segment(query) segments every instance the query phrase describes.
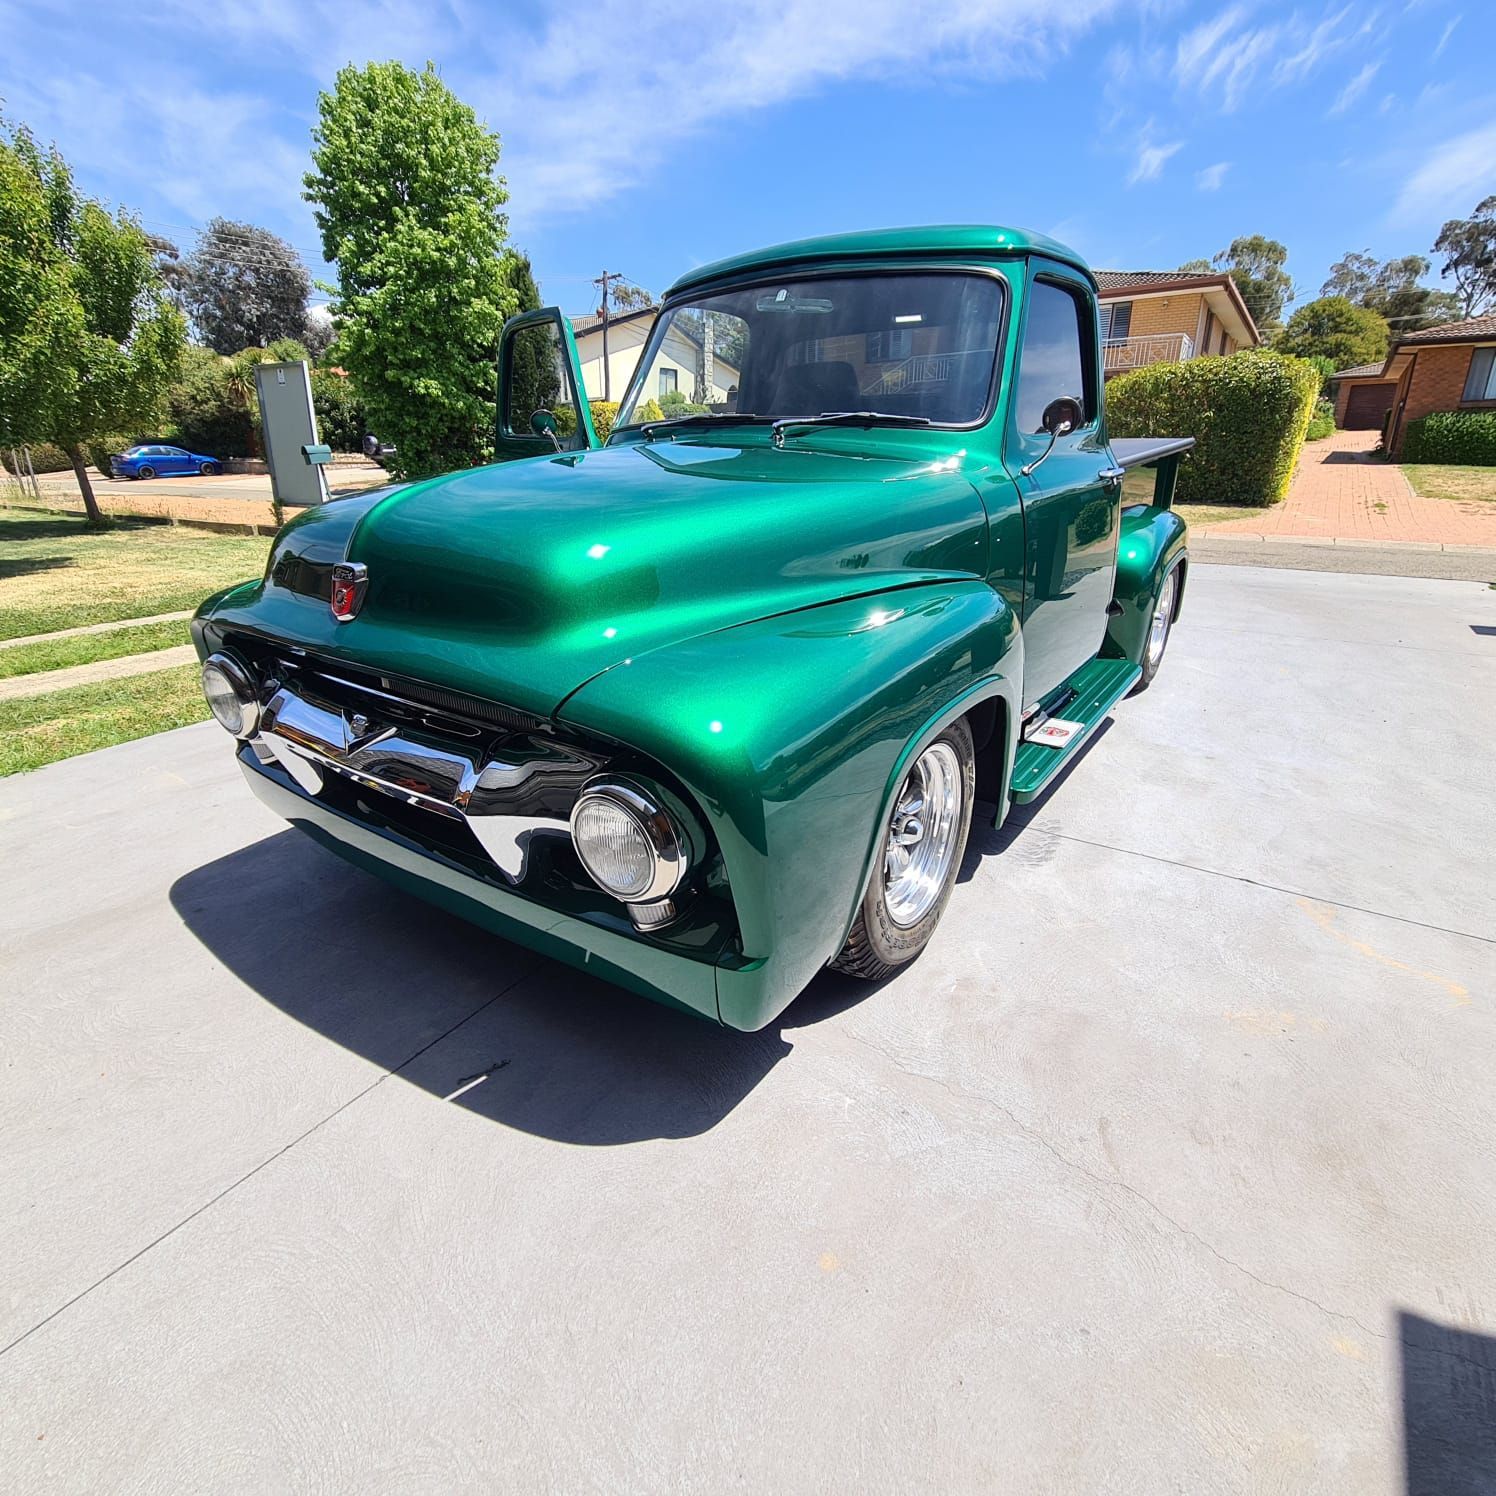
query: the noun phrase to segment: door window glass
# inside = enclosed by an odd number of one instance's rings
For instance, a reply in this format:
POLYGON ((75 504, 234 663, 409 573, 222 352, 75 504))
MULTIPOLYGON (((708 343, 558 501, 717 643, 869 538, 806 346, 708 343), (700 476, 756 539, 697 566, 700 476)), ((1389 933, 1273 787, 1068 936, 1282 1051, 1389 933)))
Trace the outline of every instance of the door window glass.
POLYGON ((1031 288, 1016 393, 1016 419, 1019 432, 1026 434, 1041 432, 1043 410, 1057 397, 1068 396, 1080 402, 1089 421, 1094 411, 1082 353, 1082 311, 1076 296, 1057 285, 1038 280, 1031 288))
POLYGON ((523 326, 507 340, 503 425, 507 435, 526 437, 537 435, 531 419, 537 412, 548 411, 555 416, 562 445, 574 445, 578 435, 578 415, 559 327, 552 319, 523 326))

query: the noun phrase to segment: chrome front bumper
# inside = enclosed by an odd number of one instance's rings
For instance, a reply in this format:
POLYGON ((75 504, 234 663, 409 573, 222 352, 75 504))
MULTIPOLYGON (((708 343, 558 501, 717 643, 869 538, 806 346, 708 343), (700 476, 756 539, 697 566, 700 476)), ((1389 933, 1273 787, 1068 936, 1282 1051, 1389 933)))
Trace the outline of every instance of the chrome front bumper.
POLYGON ((423 726, 433 715, 394 697, 383 698, 399 721, 379 721, 379 692, 363 691, 370 704, 367 712, 281 686, 263 707, 257 732, 248 741, 261 762, 277 761, 308 796, 321 794, 327 773, 342 776, 368 789, 466 826, 503 875, 516 884, 524 878, 535 838, 551 836, 570 838, 569 805, 582 783, 602 766, 603 759, 533 736, 465 751, 446 740, 454 729, 470 731, 476 739, 491 739, 491 733, 439 723, 429 735, 423 726))

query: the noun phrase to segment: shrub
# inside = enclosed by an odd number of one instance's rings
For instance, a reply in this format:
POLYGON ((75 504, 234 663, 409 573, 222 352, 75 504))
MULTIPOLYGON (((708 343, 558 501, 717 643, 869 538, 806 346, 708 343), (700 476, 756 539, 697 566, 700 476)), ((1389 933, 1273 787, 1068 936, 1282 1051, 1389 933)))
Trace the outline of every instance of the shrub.
POLYGON ((1401 459, 1406 462, 1484 466, 1496 466, 1496 412, 1436 412, 1408 422, 1401 459))
POLYGON ((339 452, 357 452, 362 450, 362 438, 367 426, 363 408, 349 377, 335 373, 331 369, 313 368, 310 375, 314 409, 320 440, 339 452))
POLYGON ((1336 360, 1322 355, 1313 355, 1308 358, 1308 362, 1314 365, 1320 374, 1320 392, 1322 396, 1328 397, 1330 393, 1329 385, 1332 378, 1339 370, 1336 360))
POLYGON ((1333 434, 1335 429, 1333 406, 1329 399, 1319 398, 1315 402, 1306 432, 1305 439, 1310 441, 1321 440, 1333 434))
POLYGON ((651 397, 635 407, 632 419, 632 424, 640 424, 651 421, 658 421, 663 419, 663 412, 658 402, 651 397))
POLYGON ((135 443, 135 438, 115 435, 103 437, 89 443, 85 449, 89 460, 100 474, 107 478, 112 476, 112 467, 109 460, 111 455, 122 452, 135 443))
POLYGON ((1105 395, 1109 429, 1113 436, 1195 436, 1197 445, 1181 460, 1177 492, 1180 501, 1227 503, 1265 507, 1283 498, 1292 476, 1319 387, 1319 372, 1306 361, 1261 350, 1248 350, 1225 357, 1203 357, 1180 364, 1158 363, 1110 380, 1105 395))
MULTIPOLYGON (((29 446, 31 469, 38 475, 72 470, 71 460, 62 449, 49 443, 40 443, 29 446)), ((22 476, 25 471, 25 456, 27 449, 18 446, 16 451, 20 461, 20 471, 12 476, 22 476)), ((0 459, 7 471, 11 470, 12 450, 6 446, 0 459)))
POLYGON ((170 434, 169 441, 219 459, 249 455, 253 450, 251 413, 241 394, 236 394, 231 381, 231 361, 203 347, 186 348, 180 377, 169 393, 170 434))
POLYGON ((619 408, 619 401, 593 400, 589 402, 592 420, 598 441, 606 441, 615 423, 619 408))

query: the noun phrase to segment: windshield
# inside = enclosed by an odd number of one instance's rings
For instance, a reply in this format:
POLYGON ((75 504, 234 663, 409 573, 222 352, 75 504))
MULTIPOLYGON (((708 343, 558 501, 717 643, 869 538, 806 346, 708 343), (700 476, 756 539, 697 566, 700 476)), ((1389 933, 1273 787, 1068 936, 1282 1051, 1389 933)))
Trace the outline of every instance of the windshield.
POLYGON ((618 426, 711 412, 777 419, 862 410, 918 418, 943 426, 976 423, 985 412, 995 359, 1003 293, 996 279, 972 273, 865 273, 789 280, 689 298, 671 306, 657 321, 619 413, 618 426))

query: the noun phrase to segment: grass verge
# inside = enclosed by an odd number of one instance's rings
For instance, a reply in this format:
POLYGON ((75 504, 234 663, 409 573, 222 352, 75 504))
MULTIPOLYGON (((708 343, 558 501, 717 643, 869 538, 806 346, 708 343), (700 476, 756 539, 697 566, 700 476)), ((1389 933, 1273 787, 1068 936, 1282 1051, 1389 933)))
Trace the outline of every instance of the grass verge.
POLYGON ((1198 504, 1177 504, 1173 507, 1189 525, 1202 528, 1229 521, 1248 519, 1272 512, 1272 510, 1256 506, 1198 504))
POLYGON ((1417 495, 1441 500, 1496 502, 1496 467, 1424 464, 1401 464, 1402 471, 1417 495))
POLYGON ((33 769, 58 760, 203 720, 210 715, 199 686, 199 668, 192 665, 0 703, 0 776, 33 769))
POLYGON ((0 679, 32 674, 155 651, 190 643, 190 634, 185 619, 170 622, 121 628, 104 633, 81 635, 0 650, 0 679))
POLYGON ((152 522, 119 520, 106 530, 92 530, 79 516, 0 507, 0 638, 13 638, 95 623, 117 621, 194 608, 209 592, 261 574, 270 543, 268 538, 213 534, 152 522))

